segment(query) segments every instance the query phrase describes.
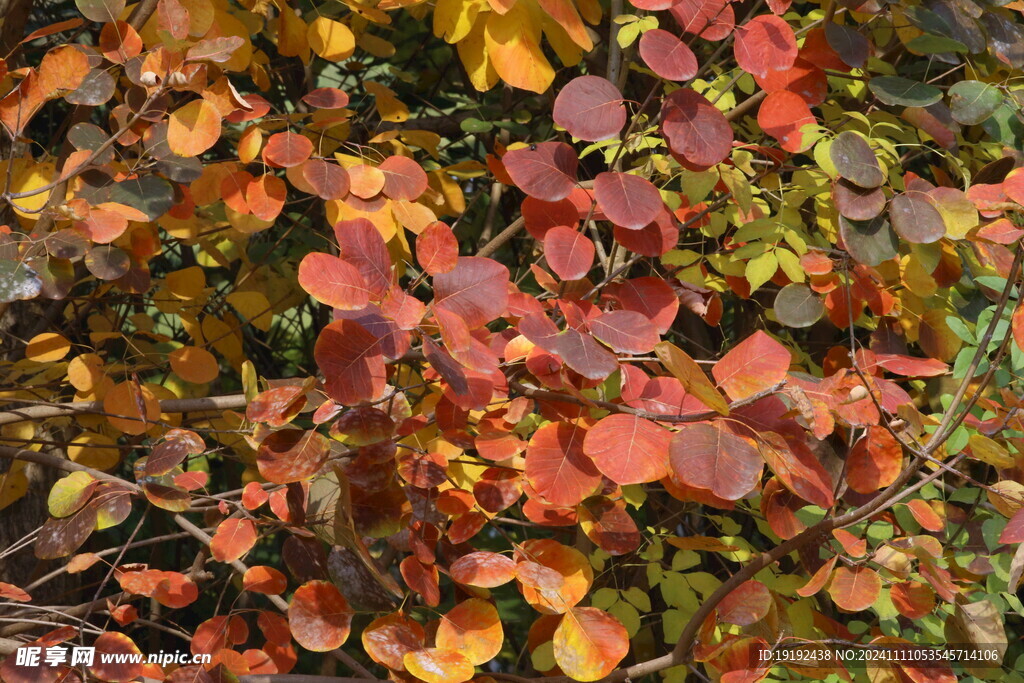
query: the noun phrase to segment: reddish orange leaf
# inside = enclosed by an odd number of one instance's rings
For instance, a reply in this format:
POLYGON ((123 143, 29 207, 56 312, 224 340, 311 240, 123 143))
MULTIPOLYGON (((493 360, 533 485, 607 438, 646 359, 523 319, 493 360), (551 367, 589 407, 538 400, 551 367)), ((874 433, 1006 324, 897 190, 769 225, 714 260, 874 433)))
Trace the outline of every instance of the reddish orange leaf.
POLYGON ((754 489, 761 476, 764 464, 760 453, 744 439, 727 431, 716 423, 685 425, 672 439, 669 449, 672 472, 684 484, 701 489, 708 489, 717 496, 726 500, 738 500, 754 489))
POLYGON ((313 252, 305 256, 299 266, 298 280, 303 289, 322 303, 344 310, 359 310, 365 308, 370 299, 370 293, 363 276, 357 267, 345 259, 318 252, 313 252))
POLYGON ((846 470, 846 478, 850 488, 859 493, 865 494, 874 492, 891 484, 898 476, 902 468, 903 455, 901 446, 885 428, 878 426, 870 426, 865 434, 854 444, 847 459, 846 470))
POLYGON ((510 581, 515 577, 516 565, 510 558, 497 553, 485 551, 476 551, 463 556, 451 564, 449 572, 453 580, 466 585, 488 588, 493 588, 504 584, 510 581))
POLYGON ((313 152, 313 143, 303 135, 291 132, 283 132, 271 135, 262 151, 262 158, 270 165, 274 167, 289 167, 296 166, 307 160, 313 152))
POLYGON ((427 683, 462 683, 472 678, 474 671, 473 666, 463 654, 449 650, 437 648, 427 648, 406 653, 403 658, 405 669, 410 673, 427 683))
POLYGON ((287 589, 287 580, 284 574, 275 568, 266 566, 252 566, 243 574, 243 589, 248 591, 272 595, 279 595, 287 589))
POLYGON ((759 330, 732 349, 717 363, 713 366, 712 374, 719 385, 734 400, 743 399, 773 386, 785 378, 790 364, 791 357, 789 351, 781 344, 762 331, 759 330))
POLYGON ((313 430, 285 429, 270 433, 260 444, 257 450, 257 466, 262 476, 269 481, 281 484, 305 480, 316 474, 324 463, 330 452, 330 443, 327 438, 313 430))
POLYGON ((672 433, 651 421, 628 414, 614 414, 604 418, 588 431, 583 443, 583 452, 592 459, 600 472, 619 485, 653 482, 669 474, 669 445, 672 439, 672 433))
POLYGON ((257 540, 257 533, 255 525, 250 519, 225 519, 219 526, 210 543, 211 555, 217 560, 223 562, 231 562, 240 558, 250 550, 257 540))
POLYGON ((348 638, 353 613, 348 603, 336 586, 326 581, 307 581, 295 591, 288 609, 288 621, 291 632, 296 641, 303 647, 314 652, 327 652, 343 645, 348 638))
POLYGON ((401 614, 389 614, 373 620, 364 630, 361 637, 364 650, 375 661, 395 671, 405 671, 404 656, 408 653, 423 649, 425 635, 423 627, 417 622, 401 614))

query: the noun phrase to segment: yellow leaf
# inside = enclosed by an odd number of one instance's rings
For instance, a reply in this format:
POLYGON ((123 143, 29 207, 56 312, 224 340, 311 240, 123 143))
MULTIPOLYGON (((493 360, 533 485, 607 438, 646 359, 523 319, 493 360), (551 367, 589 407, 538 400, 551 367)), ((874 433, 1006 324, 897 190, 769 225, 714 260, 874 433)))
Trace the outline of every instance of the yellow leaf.
POLYGON ((425 150, 435 159, 439 159, 438 146, 442 140, 437 133, 421 130, 406 130, 401 132, 400 136, 402 141, 411 146, 418 147, 425 150))
POLYGON ((263 141, 262 130, 256 125, 252 125, 243 132, 239 139, 237 147, 239 160, 243 163, 247 164, 251 162, 257 157, 262 146, 263 141))
POLYGON ((307 36, 309 46, 318 56, 329 61, 336 62, 346 59, 352 55, 355 49, 355 37, 347 25, 321 16, 314 20, 308 27, 307 36))
POLYGON ((358 45, 364 50, 372 55, 382 59, 386 59, 395 55, 395 48, 392 43, 384 39, 369 33, 363 31, 358 38, 358 45))
POLYGON ((442 38, 448 43, 453 44, 460 42, 468 36, 480 11, 485 5, 479 0, 438 0, 433 13, 433 30, 435 35, 442 38))
POLYGON ((273 312, 267 298, 263 293, 254 291, 235 291, 227 296, 228 303, 233 307, 256 328, 265 331, 269 331, 272 321, 273 312))
POLYGON ((167 274, 166 281, 167 287, 175 297, 185 300, 194 299, 200 295, 206 285, 204 271, 198 266, 193 266, 173 272, 167 274))
POLYGON ((65 357, 70 350, 72 344, 63 336, 56 333, 41 333, 30 340, 26 348, 25 357, 30 360, 38 362, 46 362, 58 360, 65 357))
POLYGON ((205 383, 213 381, 219 374, 219 365, 214 355, 202 348, 191 346, 184 346, 173 351, 169 355, 169 359, 173 372, 186 381, 194 383, 205 383))
POLYGON ((572 0, 539 0, 540 6, 568 36, 578 47, 585 51, 590 51, 593 47, 593 43, 574 5, 572 0))
POLYGON ((457 51, 472 84, 479 91, 486 91, 493 87, 499 79, 498 74, 487 51, 485 36, 486 19, 490 12, 482 12, 478 17, 469 34, 462 40, 457 43, 457 51))
POLYGON ((372 81, 364 81, 364 88, 374 96, 377 110, 382 120, 400 123, 409 119, 409 108, 397 98, 395 92, 385 86, 372 81))
MULTIPOLYGON (((53 180, 55 173, 55 166, 51 163, 36 163, 30 160, 16 159, 13 163, 13 168, 10 188, 12 193, 28 192, 36 190, 47 185, 53 180)), ((18 215, 31 220, 36 220, 40 217, 38 212, 48 201, 50 194, 50 190, 46 190, 23 198, 12 200, 12 206, 18 215)))
POLYGON ((723 396, 704 373, 696 362, 686 352, 669 342, 660 342, 655 345, 655 353, 668 370, 679 380, 686 392, 692 394, 708 407, 724 415, 729 415, 729 407, 723 396))
POLYGON ((278 23, 278 51, 281 56, 292 57, 298 56, 304 64, 308 64, 310 47, 307 32, 307 25, 284 0, 275 0, 280 12, 278 23))
POLYGON ((544 93, 554 80, 554 70, 544 55, 540 45, 541 33, 540 9, 534 0, 519 0, 504 16, 493 12, 488 15, 484 34, 486 47, 498 75, 506 82, 512 86, 538 93, 544 93))
POLYGON ((28 489, 28 480, 25 470, 28 462, 16 460, 11 462, 9 470, 0 474, 0 511, 24 496, 28 489))

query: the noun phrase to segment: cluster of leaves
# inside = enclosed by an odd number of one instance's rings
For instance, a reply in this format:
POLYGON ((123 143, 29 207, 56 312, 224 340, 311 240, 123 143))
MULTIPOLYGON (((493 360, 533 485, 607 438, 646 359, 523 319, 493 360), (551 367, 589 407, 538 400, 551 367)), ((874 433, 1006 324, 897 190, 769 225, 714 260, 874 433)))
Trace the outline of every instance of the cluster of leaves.
POLYGON ((561 681, 684 680, 691 669, 716 680, 851 679, 831 648, 927 646, 998 650, 998 663, 881 659, 870 671, 879 680, 955 680, 958 675, 1019 679, 1020 584, 1024 569, 1024 429, 1019 371, 1024 368, 1022 91, 1024 26, 1017 3, 731 3, 724 0, 633 0, 604 7, 593 0, 344 1, 329 9, 282 1, 80 0, 22 39, 0 63, 1 199, 10 221, 0 231, 0 307, 23 326, 6 356, 0 431, 0 515, 31 503, 30 463, 63 472, 42 501, 49 517, 33 535, 0 551, 0 563, 31 554, 44 563, 28 580, 0 582, 0 647, 90 642, 102 653, 140 653, 141 633, 212 656, 207 666, 99 662, 88 670, 4 660, 0 677, 12 683, 66 679, 202 681, 325 669, 305 652, 326 653, 361 678, 440 683, 552 676, 561 681), (81 576, 80 605, 39 597, 63 575, 81 576))

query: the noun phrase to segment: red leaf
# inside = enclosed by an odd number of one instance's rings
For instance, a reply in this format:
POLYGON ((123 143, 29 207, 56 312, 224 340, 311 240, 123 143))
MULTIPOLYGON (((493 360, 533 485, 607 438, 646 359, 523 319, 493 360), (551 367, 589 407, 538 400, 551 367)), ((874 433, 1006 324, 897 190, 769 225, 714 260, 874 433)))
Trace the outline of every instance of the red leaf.
POLYGON ((392 282, 391 259, 385 241, 373 223, 363 217, 353 220, 339 222, 333 227, 340 248, 341 256, 358 269, 374 299, 380 299, 389 291, 392 282))
POLYGON ((544 253, 550 268, 563 280, 579 280, 586 276, 593 265, 595 250, 593 242, 581 232, 565 226, 556 226, 547 231, 544 237, 544 253))
POLYGON ((299 265, 298 278, 299 283, 305 291, 322 303, 343 310, 360 310, 366 307, 370 298, 370 292, 363 276, 356 266, 344 259, 324 253, 314 252, 305 256, 299 265))
POLYGON ((261 475, 269 481, 280 484, 295 482, 311 478, 325 462, 330 452, 330 443, 326 438, 314 430, 286 429, 269 433, 260 444, 257 450, 256 464, 261 475))
POLYGON ((735 23, 735 15, 732 7, 727 0, 680 0, 670 6, 670 12, 685 32, 695 35, 699 35, 704 39, 710 41, 719 41, 725 39, 733 30, 735 23))
POLYGON ((650 320, 659 334, 665 334, 670 328, 678 312, 679 300, 672 288, 662 279, 649 276, 627 280, 621 283, 615 283, 607 289, 607 293, 619 302, 622 309, 639 312, 650 320))
POLYGON ((210 548, 213 558, 221 562, 231 562, 238 559, 247 553, 253 546, 257 539, 257 533, 255 525, 251 520, 229 518, 220 523, 210 543, 210 548))
POLYGON ((296 166, 309 158, 313 151, 313 144, 309 139, 302 135, 290 132, 282 132, 270 136, 262 151, 262 157, 270 165, 274 167, 289 167, 296 166))
POLYGON ((769 71, 765 76, 755 76, 755 80, 762 89, 769 93, 784 90, 792 92, 800 96, 811 107, 818 106, 824 102, 828 93, 828 83, 826 74, 820 65, 807 61, 802 57, 797 59, 790 69, 774 71, 769 71))
POLYGON ((325 376, 325 390, 329 396, 344 405, 353 405, 380 397, 385 388, 386 372, 381 347, 377 337, 356 321, 342 319, 334 321, 322 330, 315 345, 314 356, 318 365, 325 376))
POLYGON ((1003 530, 998 540, 1001 543, 1017 543, 1024 542, 1024 506, 1016 511, 1003 530))
POLYGON ((451 228, 445 222, 435 221, 417 236, 415 245, 417 260, 422 268, 430 275, 434 276, 452 271, 456 266, 458 257, 458 243, 451 228))
POLYGON ((764 132, 779 141, 781 147, 792 153, 805 151, 813 137, 802 134, 801 127, 817 122, 804 99, 798 94, 783 89, 768 94, 759 109, 757 118, 758 124, 764 132))
POLYGON ((383 193, 391 199, 414 201, 427 189, 428 185, 427 175, 419 164, 407 157, 399 156, 391 156, 378 166, 378 170, 384 173, 385 179, 383 193))
POLYGON ((760 451, 768 466, 780 481, 791 491, 802 499, 825 509, 830 508, 834 501, 834 487, 829 474, 802 442, 795 442, 792 448, 783 438, 773 432, 760 433, 760 451))
POLYGON ((725 116, 701 94, 689 88, 684 88, 675 91, 665 98, 661 111, 661 121, 662 131, 672 152, 694 167, 705 168, 713 166, 728 157, 732 150, 733 131, 725 116))
POLYGON ((626 228, 638 230, 655 220, 662 211, 664 205, 659 191, 650 181, 635 175, 611 172, 604 172, 597 175, 594 181, 594 195, 603 212, 613 224, 626 228))
POLYGON ((685 485, 708 490, 724 500, 738 500, 754 489, 761 476, 764 466, 760 453, 745 440, 719 427, 717 423, 685 425, 673 438, 669 448, 671 468, 676 477, 685 485))
POLYGON ((668 80, 677 81, 684 81, 688 80, 696 75, 698 68, 696 57, 689 47, 673 34, 662 29, 653 29, 643 33, 639 42, 639 51, 640 55, 649 68, 659 76, 668 80))
POLYGON ((626 112, 622 96, 617 87, 607 80, 598 76, 586 75, 575 78, 562 88, 555 100, 553 111, 553 119, 574 137, 588 141, 597 141, 612 138, 622 129, 626 121, 626 112))
POLYGON ((429 606, 436 607, 440 601, 440 592, 438 583, 439 577, 438 571, 435 565, 424 563, 411 554, 400 562, 400 572, 404 580, 410 589, 422 595, 425 603, 429 606))
POLYGON ((28 602, 32 599, 30 595, 20 588, 12 584, 4 582, 0 582, 0 598, 20 602, 28 602))
POLYGON ((713 366, 712 374, 720 387, 726 391, 731 399, 737 400, 743 399, 771 387, 784 379, 789 368, 791 357, 789 351, 781 344, 762 331, 759 330, 732 349, 717 363, 713 366))
POLYGON ((898 476, 902 468, 903 456, 901 446, 896 440, 883 426, 870 426, 864 436, 855 443, 848 456, 846 467, 846 478, 850 488, 859 493, 865 494, 872 493, 891 484, 898 476))
POLYGON ((862 566, 850 568, 841 566, 835 570, 828 592, 837 606, 846 611, 854 612, 867 609, 873 605, 881 590, 881 579, 877 572, 867 567, 862 566))
POLYGON ((718 621, 742 626, 751 626, 767 616, 773 602, 770 592, 763 584, 755 580, 748 580, 731 591, 718 605, 718 621))
POLYGON ((672 433, 651 421, 628 414, 614 414, 604 418, 588 431, 583 443, 583 452, 592 459, 599 470, 612 481, 621 485, 644 483, 659 480, 669 473, 668 456, 672 433))
POLYGON ((607 377, 619 367, 616 357, 599 344, 590 336, 571 328, 561 331, 555 325, 544 313, 531 313, 520 321, 519 330, 528 340, 545 350, 558 356, 573 370, 587 378, 600 380, 607 377))
POLYGON ((527 448, 524 475, 535 491, 547 501, 557 506, 571 506, 579 503, 594 492, 600 484, 601 476, 591 459, 585 455, 583 448, 584 431, 579 425, 565 422, 554 422, 543 426, 534 433, 527 448))
POLYGON ((291 632, 296 641, 303 647, 314 652, 328 652, 337 648, 344 644, 349 635, 353 612, 345 598, 333 584, 326 581, 310 581, 297 588, 288 607, 288 621, 291 632))
POLYGON ((488 258, 476 257, 459 257, 455 268, 450 272, 437 275, 434 279, 435 306, 444 308, 462 318, 471 330, 481 327, 504 313, 508 303, 508 292, 509 272, 506 267, 488 258))
POLYGON ((653 350, 660 338, 652 322, 644 315, 635 311, 617 310, 604 313, 589 322, 590 330, 594 336, 617 352, 624 353, 639 354, 648 353, 653 350))
POLYGON ((625 555, 634 551, 639 547, 642 539, 635 522, 626 509, 623 499, 613 500, 602 496, 587 499, 579 507, 580 526, 590 539, 603 550, 613 556, 625 555))
POLYGON ((762 14, 736 29, 736 37, 734 45, 734 52, 737 63, 743 70, 755 75, 764 76, 769 72, 787 69, 793 66, 798 54, 798 50, 793 30, 786 21, 776 16, 762 14))
POLYGON ((349 178, 347 172, 340 165, 319 159, 308 159, 302 166, 302 176, 320 198, 327 200, 343 199, 349 192, 349 178))
POLYGON ((126 634, 111 632, 106 632, 97 637, 93 644, 95 651, 94 662, 89 668, 90 672, 100 680, 112 683, 120 683, 133 680, 144 672, 143 655, 136 645, 126 634))
POLYGON ((571 228, 579 227, 580 217, 576 205, 568 198, 553 202, 542 201, 533 197, 526 197, 523 201, 521 207, 521 213, 528 231, 536 240, 543 240, 547 231, 556 226, 565 226, 571 228))
POLYGON ((877 365, 895 374, 908 377, 931 377, 943 375, 949 370, 948 365, 939 360, 930 358, 917 358, 896 354, 880 354, 875 354, 875 361, 877 365))
POLYGON ((337 88, 326 87, 314 89, 300 99, 305 103, 313 107, 323 109, 336 109, 346 107, 349 103, 349 96, 343 91, 337 88))
POLYGON ((556 142, 546 142, 507 152, 501 160, 514 183, 527 194, 537 199, 550 202, 556 202, 568 196, 576 185, 576 172, 578 164, 578 158, 574 149, 566 143, 556 142))

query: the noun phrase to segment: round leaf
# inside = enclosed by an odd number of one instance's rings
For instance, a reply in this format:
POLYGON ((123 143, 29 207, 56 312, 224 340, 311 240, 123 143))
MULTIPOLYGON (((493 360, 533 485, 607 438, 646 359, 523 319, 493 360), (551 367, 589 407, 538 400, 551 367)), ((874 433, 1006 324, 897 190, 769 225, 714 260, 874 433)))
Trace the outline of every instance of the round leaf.
POLYGON ((564 128, 573 136, 582 140, 595 141, 612 138, 622 129, 626 121, 626 112, 621 93, 610 81, 597 76, 588 75, 576 77, 561 90, 556 98, 553 110, 553 118, 556 123, 564 128))
POLYGON ((805 284, 792 283, 782 288, 777 295, 773 307, 778 321, 784 325, 795 328, 809 327, 819 319, 824 311, 824 305, 820 297, 805 284))

